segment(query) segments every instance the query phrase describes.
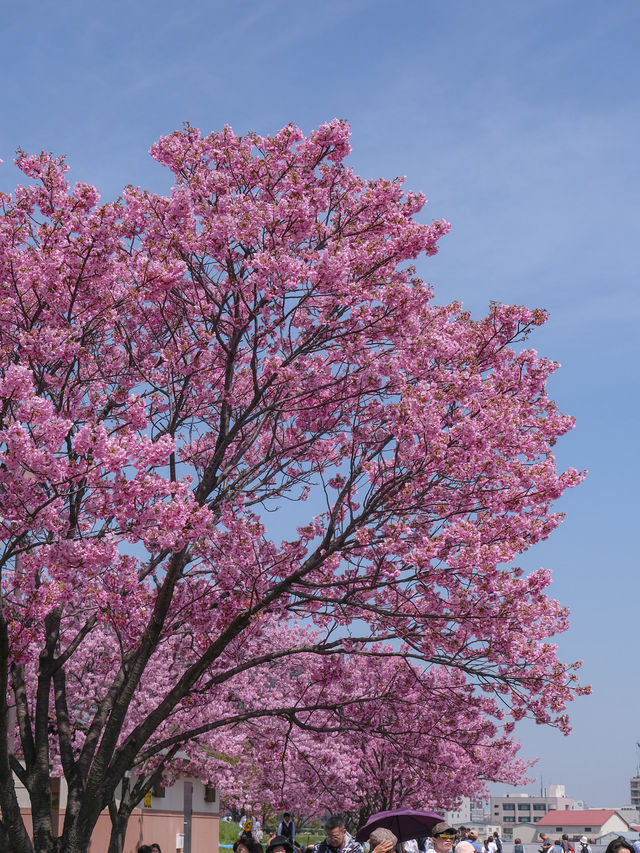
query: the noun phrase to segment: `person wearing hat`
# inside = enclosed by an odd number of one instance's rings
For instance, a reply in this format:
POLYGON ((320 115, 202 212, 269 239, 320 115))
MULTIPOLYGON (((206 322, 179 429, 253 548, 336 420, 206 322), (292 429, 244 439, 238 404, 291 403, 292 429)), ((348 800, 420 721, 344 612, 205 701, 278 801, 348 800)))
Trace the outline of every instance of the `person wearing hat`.
POLYGON ((580 847, 578 853, 591 853, 591 848, 586 835, 582 835, 579 841, 580 847))
POLYGON ((294 853, 293 843, 285 836, 281 835, 277 835, 272 837, 267 845, 265 853, 294 853))
POLYGON ((435 853, 451 853, 456 836, 456 830, 443 820, 435 824, 432 829, 430 836, 432 839, 435 853))
POLYGON ((403 849, 403 845, 399 844, 397 836, 387 828, 380 827, 373 830, 368 840, 370 853, 393 853, 394 850, 397 853, 402 853, 403 849))

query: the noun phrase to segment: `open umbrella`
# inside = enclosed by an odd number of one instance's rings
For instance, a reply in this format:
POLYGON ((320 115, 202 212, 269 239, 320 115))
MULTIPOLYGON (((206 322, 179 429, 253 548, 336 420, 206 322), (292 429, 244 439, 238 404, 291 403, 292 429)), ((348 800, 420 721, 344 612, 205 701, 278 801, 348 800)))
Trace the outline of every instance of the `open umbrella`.
POLYGON ((395 834, 399 841, 403 841, 426 836, 437 823, 444 821, 444 817, 433 812, 404 809, 396 809, 376 813, 370 816, 366 823, 356 832, 356 840, 361 841, 366 840, 374 829, 383 827, 388 829, 395 834))

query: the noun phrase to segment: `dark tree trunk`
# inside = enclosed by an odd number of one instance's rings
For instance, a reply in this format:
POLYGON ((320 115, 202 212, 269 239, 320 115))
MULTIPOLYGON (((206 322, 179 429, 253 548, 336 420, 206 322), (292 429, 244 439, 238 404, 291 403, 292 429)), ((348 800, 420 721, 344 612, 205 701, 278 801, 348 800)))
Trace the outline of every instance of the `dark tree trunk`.
POLYGON ((108 849, 107 853, 123 853, 126 832, 129 819, 134 806, 130 801, 129 792, 129 780, 125 778, 122 785, 122 795, 119 808, 117 808, 113 799, 109 805, 109 812, 111 819, 112 826, 108 849))

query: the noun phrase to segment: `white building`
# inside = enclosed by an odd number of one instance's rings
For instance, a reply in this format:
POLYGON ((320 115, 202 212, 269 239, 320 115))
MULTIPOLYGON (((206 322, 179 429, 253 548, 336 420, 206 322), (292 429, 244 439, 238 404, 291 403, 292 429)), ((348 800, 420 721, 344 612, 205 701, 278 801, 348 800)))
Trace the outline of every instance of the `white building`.
POLYGON ((448 810, 444 811, 444 817, 446 822, 452 827, 467 826, 471 821, 471 799, 468 797, 463 797, 460 802, 458 809, 454 810, 448 810))
POLYGON ((459 807, 455 810, 444 811, 445 820, 453 827, 465 826, 469 828, 471 824, 485 824, 491 817, 485 810, 483 801, 479 799, 472 799, 468 797, 461 798, 459 807))
POLYGON ((478 839, 481 843, 487 838, 493 835, 497 831, 502 838, 502 828, 499 824, 491 823, 483 823, 485 822, 478 823, 471 821, 470 823, 465 825, 467 829, 474 831, 477 835, 478 839))
POLYGON ((523 793, 511 793, 501 797, 491 797, 490 809, 492 822, 501 824, 503 828, 504 837, 511 838, 519 835, 518 824, 537 824, 550 810, 570 810, 574 808, 575 800, 566 796, 564 785, 550 785, 545 788, 543 796, 535 796, 523 793))
POLYGON ((540 832, 544 832, 552 838, 555 839, 566 833, 571 840, 578 840, 582 835, 586 835, 591 842, 600 837, 610 832, 628 832, 631 828, 627 820, 616 809, 588 809, 586 810, 558 810, 550 811, 537 822, 537 827, 540 832))

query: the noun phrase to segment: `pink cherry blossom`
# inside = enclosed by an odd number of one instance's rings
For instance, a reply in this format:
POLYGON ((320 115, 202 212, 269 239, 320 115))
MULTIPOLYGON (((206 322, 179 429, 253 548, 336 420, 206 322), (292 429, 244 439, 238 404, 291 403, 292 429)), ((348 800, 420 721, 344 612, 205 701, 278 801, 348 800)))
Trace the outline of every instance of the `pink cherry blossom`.
MULTIPOLYGON (((0 200, 0 540, 2 559, 0 763, 4 780, 17 774, 30 796, 38 850, 83 853, 100 811, 112 804, 112 853, 118 853, 128 816, 150 785, 187 770, 222 789, 228 802, 357 811, 399 804, 444 806, 494 780, 517 782, 527 774, 511 732, 524 716, 568 731, 567 704, 581 692, 576 663, 562 663, 550 638, 567 627, 568 610, 545 594, 551 578, 543 568, 526 576, 512 562, 562 521, 553 502, 584 475, 557 469, 551 448, 574 424, 546 394, 546 381, 558 366, 523 344, 546 317, 543 310, 493 304, 485 318, 472 319, 459 304, 437 305, 411 265, 421 254, 433 255, 450 224, 419 220, 426 199, 397 180, 364 180, 343 162, 350 150, 348 125, 336 119, 307 136, 291 125, 271 137, 236 136, 230 128, 204 136, 190 125, 156 142, 151 155, 175 174, 169 197, 128 186, 118 202, 102 204, 93 186, 67 183, 64 159, 20 153, 16 161, 28 182, 0 200), (50 811, 50 774, 65 776, 70 795, 59 842, 53 838, 50 811)), ((15 853, 33 853, 11 786, 1 786, 2 829, 15 853)))

